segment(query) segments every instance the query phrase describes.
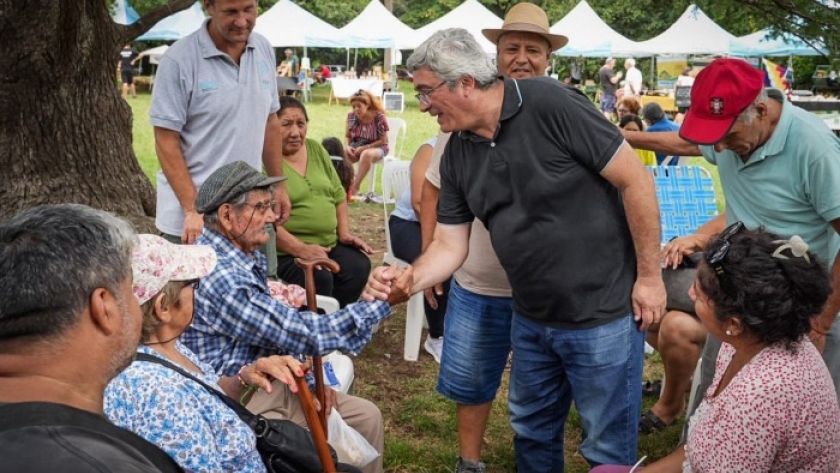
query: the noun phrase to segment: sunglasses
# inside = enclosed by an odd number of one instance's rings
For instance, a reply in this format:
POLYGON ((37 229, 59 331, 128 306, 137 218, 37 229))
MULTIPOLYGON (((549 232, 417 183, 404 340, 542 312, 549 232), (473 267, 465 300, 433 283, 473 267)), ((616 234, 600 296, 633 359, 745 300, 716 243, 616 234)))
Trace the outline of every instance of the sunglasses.
POLYGON ((716 239, 724 242, 712 253, 707 255, 706 261, 715 272, 719 280, 724 276, 725 272, 723 267, 723 263, 731 247, 730 239, 744 228, 743 222, 739 221, 727 227, 716 239))

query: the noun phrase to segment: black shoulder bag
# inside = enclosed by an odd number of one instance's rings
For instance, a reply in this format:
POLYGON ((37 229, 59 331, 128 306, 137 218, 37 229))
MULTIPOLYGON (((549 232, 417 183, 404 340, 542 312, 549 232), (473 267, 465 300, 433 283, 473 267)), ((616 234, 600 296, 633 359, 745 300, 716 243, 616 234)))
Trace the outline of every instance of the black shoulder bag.
MULTIPOLYGON (((137 353, 136 360, 157 363, 169 368, 194 381, 216 396, 238 415, 255 433, 257 440, 256 446, 269 473, 321 473, 323 469, 310 433, 304 428, 289 420, 271 419, 250 412, 236 401, 219 390, 212 387, 180 367, 164 359, 144 353, 137 353)), ((362 473, 358 469, 350 465, 338 463, 336 451, 330 446, 330 453, 338 471, 350 473, 362 473)))
POLYGON ((669 267, 663 268, 662 273, 663 281, 666 289, 667 297, 666 310, 676 310, 695 315, 694 303, 689 296, 688 292, 694 281, 696 274, 696 267, 703 257, 703 252, 696 252, 689 255, 684 256, 681 264, 675 269, 669 267))

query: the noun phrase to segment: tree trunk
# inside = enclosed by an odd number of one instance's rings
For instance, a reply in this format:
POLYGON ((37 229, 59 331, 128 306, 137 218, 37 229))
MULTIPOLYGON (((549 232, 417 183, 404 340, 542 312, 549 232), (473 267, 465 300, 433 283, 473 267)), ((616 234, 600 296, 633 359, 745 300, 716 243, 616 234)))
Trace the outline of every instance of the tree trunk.
POLYGON ((132 148, 132 111, 121 97, 115 75, 119 52, 123 43, 147 30, 159 19, 174 11, 172 4, 188 6, 193 0, 178 0, 152 12, 135 25, 127 27, 112 22, 105 0, 0 0, 0 44, 4 45, 0 58, 0 221, 26 208, 47 203, 80 203, 115 213, 131 221, 141 231, 154 231, 155 195, 152 185, 141 170, 132 148))

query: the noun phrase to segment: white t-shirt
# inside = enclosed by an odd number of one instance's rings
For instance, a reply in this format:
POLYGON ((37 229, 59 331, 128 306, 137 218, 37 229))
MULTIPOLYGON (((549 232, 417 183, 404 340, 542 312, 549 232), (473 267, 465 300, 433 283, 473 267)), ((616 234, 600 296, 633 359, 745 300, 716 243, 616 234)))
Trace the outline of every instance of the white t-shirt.
POLYGON ((641 95, 643 84, 643 79, 641 71, 635 67, 631 67, 627 72, 624 84, 624 95, 641 95))

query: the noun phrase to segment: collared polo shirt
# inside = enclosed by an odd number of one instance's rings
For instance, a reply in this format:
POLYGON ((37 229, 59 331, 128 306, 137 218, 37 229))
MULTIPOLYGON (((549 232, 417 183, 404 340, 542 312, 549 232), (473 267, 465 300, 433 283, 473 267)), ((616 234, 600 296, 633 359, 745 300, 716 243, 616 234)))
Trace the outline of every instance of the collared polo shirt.
POLYGON ((838 236, 829 222, 840 218, 840 140, 817 116, 790 103, 775 89, 768 89, 771 99, 782 101, 782 112, 775 129, 766 143, 754 151, 746 163, 735 153, 729 150, 717 153, 712 146, 701 146, 700 149, 706 159, 718 167, 722 186, 726 200, 727 222, 743 221, 749 229, 763 226, 769 231, 785 236, 800 235, 813 251, 831 268, 838 252, 838 236))
POLYGON ((464 131, 452 135, 441 163, 441 191, 438 209, 438 222, 445 225, 468 224, 478 217, 489 229, 493 247, 510 281, 517 313, 542 323, 565 328, 586 328, 607 323, 631 312, 631 293, 636 274, 635 253, 619 191, 599 174, 611 161, 624 141, 617 127, 604 118, 583 94, 550 78, 534 78, 523 80, 504 79, 504 96, 499 123, 492 140, 464 131))
MULTIPOLYGON (((180 132, 181 148, 191 177, 197 189, 217 169, 235 160, 243 160, 258 170, 262 170, 262 156, 266 125, 269 115, 280 109, 274 72, 275 58, 273 48, 263 36, 252 32, 238 65, 226 54, 217 49, 208 32, 209 18, 197 31, 172 45, 162 58, 157 72, 150 113, 152 126, 180 132)), ((166 234, 181 235, 183 228, 184 213, 176 196, 162 171, 157 173, 157 228, 166 234)))

